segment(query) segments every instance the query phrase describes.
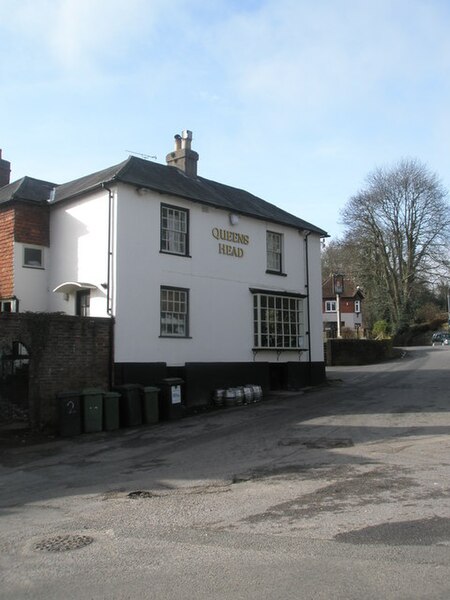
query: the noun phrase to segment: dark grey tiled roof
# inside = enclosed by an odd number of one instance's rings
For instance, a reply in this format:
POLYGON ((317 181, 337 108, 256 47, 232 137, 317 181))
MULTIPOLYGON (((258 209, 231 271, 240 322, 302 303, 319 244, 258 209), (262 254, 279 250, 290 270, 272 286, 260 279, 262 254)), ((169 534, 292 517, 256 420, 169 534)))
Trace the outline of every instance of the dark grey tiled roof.
POLYGON ((56 184, 49 182, 25 176, 21 179, 0 188, 0 205, 15 200, 29 201, 39 203, 46 203, 52 190, 56 184))
POLYGON ((241 214, 315 232, 321 235, 327 235, 325 231, 281 209, 274 205, 243 190, 235 188, 201 177, 191 178, 175 167, 163 165, 136 157, 130 156, 127 160, 117 165, 61 185, 56 188, 55 202, 59 202, 79 195, 109 183, 117 181, 188 199, 200 203, 232 211, 241 214))

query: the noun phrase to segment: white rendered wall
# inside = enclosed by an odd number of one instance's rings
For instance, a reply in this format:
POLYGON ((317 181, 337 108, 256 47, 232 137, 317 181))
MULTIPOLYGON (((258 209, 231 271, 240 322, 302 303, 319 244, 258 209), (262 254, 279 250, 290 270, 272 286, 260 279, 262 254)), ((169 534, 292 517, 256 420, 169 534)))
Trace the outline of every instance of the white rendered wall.
POLYGON ((50 253, 48 248, 29 244, 14 242, 14 294, 19 300, 19 308, 20 312, 31 311, 44 312, 48 310, 48 283, 50 268, 50 253), (43 268, 27 267, 23 267, 23 254, 25 246, 29 246, 42 248, 43 264, 43 268))
MULTIPOLYGON (((115 308, 116 323, 115 334, 115 362, 166 362, 170 365, 181 365, 186 362, 283 361, 299 361, 299 351, 283 351, 278 358, 274 351, 260 351, 253 356, 253 298, 249 287, 306 294, 304 237, 295 229, 244 217, 234 227, 230 224, 228 211, 205 207, 182 199, 151 192, 140 196, 132 187, 120 185, 118 189, 117 214, 118 227, 114 260, 116 264, 115 308), (160 285, 189 288, 190 316, 190 339, 176 338, 160 338, 160 285), (162 202, 190 210, 190 258, 160 253, 160 205, 162 202), (284 234, 284 276, 266 274, 266 229, 284 234), (248 244, 230 244, 244 251, 241 257, 219 254, 219 241, 211 234, 214 228, 245 234, 250 239, 248 244)), ((317 235, 309 235, 312 350, 312 360, 323 361, 320 266, 320 241, 317 235)), ((308 352, 301 356, 302 361, 308 361, 308 352)), ((306 329, 306 300, 304 305, 306 329)))
POLYGON ((103 317, 107 316, 106 303, 106 293, 101 284, 107 282, 108 218, 108 202, 109 194, 105 191, 100 191, 86 198, 54 206, 51 213, 50 228, 51 252, 52 264, 49 285, 50 310, 55 311, 61 311, 71 314, 75 314, 75 293, 70 294, 68 300, 63 293, 53 293, 52 289, 67 281, 89 283, 98 286, 96 290, 91 290, 90 315, 103 317))
POLYGON ((324 358, 322 316, 322 291, 321 268, 321 244, 319 235, 311 233, 308 237, 309 271, 310 316, 310 330, 311 360, 314 362, 323 362, 324 358))
MULTIPOLYGON (((348 327, 355 330, 355 323, 361 324, 362 318, 360 312, 357 316, 356 313, 341 312, 340 318, 341 322, 341 327, 348 327)), ((337 323, 337 312, 324 312, 323 315, 323 323, 337 323)))

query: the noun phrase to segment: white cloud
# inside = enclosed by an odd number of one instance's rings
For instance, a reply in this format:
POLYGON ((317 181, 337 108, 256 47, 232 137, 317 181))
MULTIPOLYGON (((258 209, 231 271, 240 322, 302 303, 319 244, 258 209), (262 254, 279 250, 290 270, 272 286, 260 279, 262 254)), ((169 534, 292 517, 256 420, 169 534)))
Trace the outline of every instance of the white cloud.
MULTIPOLYGON (((138 34, 142 26, 142 21, 141 17, 145 7, 145 0, 129 0, 125 2, 121 0, 62 0, 59 4, 59 9, 55 15, 55 27, 49 34, 50 44, 58 61, 67 69, 76 68, 89 68, 98 61, 105 57, 112 58, 119 57, 122 50, 126 48, 133 37, 138 34)), ((150 28, 156 15, 145 10, 146 26, 150 28)))
MULTIPOLYGON (((332 207, 373 165, 405 154, 416 155, 438 168, 445 163, 449 138, 450 74, 450 4, 443 0, 283 0, 153 0, 0 0, 0 67, 8 83, 0 100, 12 118, 2 131, 4 140, 9 128, 9 148, 22 136, 21 145, 27 153, 33 140, 49 157, 62 139, 67 152, 67 170, 73 169, 77 154, 88 164, 126 148, 164 156, 170 135, 186 127, 193 129, 204 175, 244 187, 264 197, 278 199, 280 177, 283 182, 282 198, 297 198, 301 185, 315 208, 328 196, 332 207), (336 193, 336 180, 341 172, 350 183, 336 193), (98 130, 111 134, 94 145, 98 130), (330 178, 329 193, 322 189, 330 178)), ((47 175, 58 181, 67 176, 47 175)))
POLYGON ((119 60, 136 41, 144 30, 149 36, 164 6, 163 0, 126 0, 48 0, 23 0, 19 2, 13 2, 9 8, 8 21, 3 24, 15 36, 19 36, 24 42, 34 46, 35 54, 28 57, 31 63, 43 54, 64 73, 75 71, 99 71, 103 60, 119 60))
POLYGON ((296 107, 299 119, 319 118, 332 106, 334 111, 364 102, 372 105, 388 98, 391 84, 413 85, 425 75, 449 69, 448 20, 442 18, 439 4, 403 0, 394 4, 389 0, 381 0, 375 3, 365 1, 337 2, 328 0, 314 2, 283 0, 272 0, 265 3, 258 12, 234 15, 222 28, 213 32, 215 46, 210 42, 210 49, 219 57, 236 92, 247 103, 247 109, 253 103, 258 112, 266 108, 268 113, 278 111, 290 120, 296 107))

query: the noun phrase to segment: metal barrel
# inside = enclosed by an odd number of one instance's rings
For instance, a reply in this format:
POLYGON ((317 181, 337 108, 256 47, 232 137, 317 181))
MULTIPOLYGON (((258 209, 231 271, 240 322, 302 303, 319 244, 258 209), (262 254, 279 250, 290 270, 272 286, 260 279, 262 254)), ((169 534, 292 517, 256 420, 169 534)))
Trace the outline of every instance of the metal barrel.
POLYGON ((236 405, 242 405, 244 402, 244 392, 242 387, 237 387, 236 389, 235 387, 236 405))
POLYGON ((254 395, 253 391, 253 387, 251 385, 247 385, 243 387, 244 395, 244 403, 249 404, 253 402, 254 395))
POLYGON ((215 406, 222 407, 224 404, 225 390, 223 389, 217 389, 214 391, 213 398, 213 402, 215 406))
POLYGON ((225 406, 227 407, 231 407, 236 405, 236 393, 234 388, 228 388, 225 393, 225 399, 224 397, 225 406))
POLYGON ((254 402, 258 402, 261 401, 262 397, 262 387, 259 385, 253 385, 254 401, 254 402))

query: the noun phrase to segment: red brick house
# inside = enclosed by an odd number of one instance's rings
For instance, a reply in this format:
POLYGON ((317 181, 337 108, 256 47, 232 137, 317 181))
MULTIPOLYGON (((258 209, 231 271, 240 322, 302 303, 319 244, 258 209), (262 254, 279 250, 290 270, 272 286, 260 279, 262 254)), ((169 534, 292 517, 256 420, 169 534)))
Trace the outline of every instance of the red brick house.
MULTIPOLYGON (((2 258, 0 262, 0 312, 19 312, 18 298, 29 296, 29 289, 40 289, 43 296, 48 284, 43 269, 45 254, 50 244, 49 212, 48 199, 55 184, 29 177, 25 177, 9 185, 10 171, 10 163, 2 158, 0 149, 0 187, 9 190, 6 199, 0 198, 0 254, 2 258)), ((42 303, 34 308, 36 310, 46 310, 42 303)), ((32 309, 25 304, 20 311, 32 309)))
MULTIPOLYGON (((364 329, 364 323, 362 309, 362 305, 364 298, 362 291, 358 285, 350 278, 341 275, 340 281, 342 290, 339 294, 339 303, 340 321, 341 333, 344 328, 353 330, 357 336, 363 335, 364 329)), ((322 283, 322 302, 323 328, 327 337, 337 337, 338 333, 337 321, 338 305, 338 292, 340 291, 335 284, 335 280, 336 276, 332 275, 322 283)))

